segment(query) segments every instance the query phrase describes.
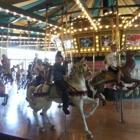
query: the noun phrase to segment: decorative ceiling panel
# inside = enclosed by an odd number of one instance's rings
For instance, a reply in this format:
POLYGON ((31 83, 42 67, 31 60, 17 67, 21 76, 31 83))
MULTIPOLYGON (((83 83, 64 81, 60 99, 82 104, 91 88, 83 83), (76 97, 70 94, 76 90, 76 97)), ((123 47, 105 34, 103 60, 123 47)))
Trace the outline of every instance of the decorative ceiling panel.
POLYGON ((27 0, 29 1, 20 2, 19 4, 19 2, 15 4, 12 5, 16 7, 21 7, 26 6, 30 4, 34 4, 32 3, 39 1, 37 0, 27 0))
POLYGON ((140 0, 133 0, 136 4, 140 4, 140 0))
POLYGON ((26 1, 29 1, 27 0, 0 0, 2 2, 4 2, 10 4, 14 4, 26 1))

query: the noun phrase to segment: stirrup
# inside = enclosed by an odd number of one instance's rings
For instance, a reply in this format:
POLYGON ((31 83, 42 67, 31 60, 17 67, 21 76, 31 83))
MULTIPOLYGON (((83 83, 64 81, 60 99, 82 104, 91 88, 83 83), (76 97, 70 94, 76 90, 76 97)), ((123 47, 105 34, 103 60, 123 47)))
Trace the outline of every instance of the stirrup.
POLYGON ((122 88, 125 87, 121 82, 117 84, 117 86, 122 88))
POLYGON ((101 73, 106 73, 108 71, 106 70, 100 70, 101 73))

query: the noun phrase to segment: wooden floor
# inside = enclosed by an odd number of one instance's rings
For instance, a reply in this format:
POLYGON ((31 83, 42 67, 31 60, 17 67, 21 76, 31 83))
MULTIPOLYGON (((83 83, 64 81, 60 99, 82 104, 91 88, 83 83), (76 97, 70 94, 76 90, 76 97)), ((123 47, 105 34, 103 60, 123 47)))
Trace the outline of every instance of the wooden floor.
MULTIPOLYGON (((17 86, 10 86, 5 90, 9 95, 9 100, 7 106, 4 107, 0 105, 0 132, 16 136, 18 136, 32 140, 87 140, 85 131, 84 133, 82 122, 76 108, 70 107, 71 114, 66 117, 66 130, 65 127, 65 116, 62 110, 59 108, 57 103, 53 103, 51 108, 48 112, 49 116, 54 122, 56 126, 56 130, 51 130, 47 121, 43 117, 39 115, 39 119, 42 121, 45 126, 45 132, 39 132, 38 128, 35 121, 32 111, 28 106, 28 104, 25 99, 26 95, 26 91, 21 89, 17 95, 17 86)), ((105 107, 99 106, 95 112, 91 117, 87 118, 87 123, 89 128, 94 136, 93 140, 140 140, 140 102, 123 102, 124 108, 124 117, 125 123, 120 123, 119 120, 121 119, 120 110, 117 112, 114 111, 116 107, 109 101, 105 107)), ((90 109, 91 105, 84 106, 85 113, 90 109)), ((1 104, 4 99, 0 98, 0 104, 1 104)), ((119 105, 120 108, 120 102, 119 105)))

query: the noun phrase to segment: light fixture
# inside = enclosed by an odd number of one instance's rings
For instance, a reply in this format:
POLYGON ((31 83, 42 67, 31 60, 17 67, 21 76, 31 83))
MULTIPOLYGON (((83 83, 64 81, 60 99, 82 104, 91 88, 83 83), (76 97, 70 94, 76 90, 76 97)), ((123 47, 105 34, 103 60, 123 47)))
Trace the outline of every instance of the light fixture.
POLYGON ((99 29, 97 27, 91 18, 88 13, 85 9, 80 0, 75 0, 76 3, 81 9, 82 10, 89 21, 96 31, 97 30, 99 29))

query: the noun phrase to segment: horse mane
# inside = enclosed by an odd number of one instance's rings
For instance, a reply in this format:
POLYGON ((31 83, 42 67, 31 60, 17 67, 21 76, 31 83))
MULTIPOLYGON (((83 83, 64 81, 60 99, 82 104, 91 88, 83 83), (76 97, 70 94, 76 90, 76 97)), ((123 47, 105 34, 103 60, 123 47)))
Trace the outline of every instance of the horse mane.
POLYGON ((77 66, 78 68, 80 64, 84 62, 82 61, 78 61, 80 62, 75 63, 73 67, 72 66, 71 71, 68 77, 68 80, 72 79, 74 76, 76 72, 77 68, 77 66))
POLYGON ((82 65, 85 61, 84 57, 83 59, 82 59, 78 62, 74 64, 74 65, 71 69, 71 71, 68 77, 68 80, 71 80, 74 76, 76 72, 77 68, 77 67, 81 66, 81 63, 82 65))
POLYGON ((74 66, 78 63, 74 64, 74 65, 71 69, 71 71, 68 77, 68 80, 72 79, 74 76, 76 71, 76 67, 74 66))

